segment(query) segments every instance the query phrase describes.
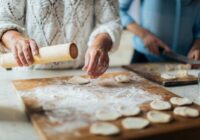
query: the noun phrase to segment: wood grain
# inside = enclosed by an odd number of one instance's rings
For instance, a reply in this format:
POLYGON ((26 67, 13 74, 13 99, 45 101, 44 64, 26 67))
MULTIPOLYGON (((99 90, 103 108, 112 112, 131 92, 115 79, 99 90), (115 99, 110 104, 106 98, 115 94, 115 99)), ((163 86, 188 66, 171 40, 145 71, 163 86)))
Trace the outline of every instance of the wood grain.
MULTIPOLYGON (((148 128, 141 130, 124 130, 121 125, 121 118, 113 122, 115 124, 122 130, 119 135, 106 137, 102 136, 96 136, 89 133, 89 127, 86 127, 79 129, 81 135, 75 136, 68 133, 51 133, 45 130, 54 127, 60 124, 52 123, 48 121, 47 117, 41 109, 37 108, 37 99, 36 101, 25 99, 23 98, 26 107, 27 113, 35 128, 40 136, 44 140, 101 140, 118 140, 141 139, 143 140, 148 139, 172 139, 177 140, 179 139, 184 140, 191 139, 191 135, 194 140, 200 139, 200 118, 195 118, 195 119, 179 117, 172 114, 171 110, 165 112, 173 116, 173 121, 168 124, 151 124, 148 128)), ((14 87, 15 85, 16 90, 24 90, 22 91, 30 90, 39 86, 43 86, 47 85, 52 84, 56 81, 60 80, 60 81, 68 79, 70 77, 59 77, 55 78, 36 79, 24 80, 19 80, 13 81, 14 87)), ((162 87, 142 78, 142 80, 138 81, 133 81, 131 84, 138 86, 142 85, 144 89, 153 94, 161 95, 164 100, 168 100, 175 95, 162 87)), ((139 115, 146 118, 146 114, 150 109, 149 103, 139 105, 143 112, 139 115)), ((130 74, 126 72, 122 73, 112 73, 106 74, 101 77, 102 78, 112 77, 119 74, 130 74)), ((200 110, 200 106, 194 104, 190 106, 200 110)), ((134 73, 131 73, 137 77, 138 75, 134 73)))

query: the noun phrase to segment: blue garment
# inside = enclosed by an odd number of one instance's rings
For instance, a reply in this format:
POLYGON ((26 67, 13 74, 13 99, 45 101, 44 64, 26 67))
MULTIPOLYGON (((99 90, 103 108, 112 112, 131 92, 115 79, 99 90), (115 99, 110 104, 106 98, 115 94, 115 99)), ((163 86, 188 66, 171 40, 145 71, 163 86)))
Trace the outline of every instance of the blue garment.
MULTIPOLYGON (((181 54, 186 56, 191 48, 194 41, 198 38, 200 38, 200 0, 141 0, 141 17, 140 26, 148 30, 163 41, 166 44, 174 51, 181 54)), ((138 51, 144 54, 149 60, 154 62, 159 61, 164 61, 165 59, 161 56, 156 56, 151 53, 144 45, 143 41, 139 36, 134 36, 133 39, 134 44, 134 48, 138 51)), ((119 0, 120 4, 120 13, 122 25, 125 27, 130 24, 136 22, 128 13, 130 6, 134 0, 119 0)))

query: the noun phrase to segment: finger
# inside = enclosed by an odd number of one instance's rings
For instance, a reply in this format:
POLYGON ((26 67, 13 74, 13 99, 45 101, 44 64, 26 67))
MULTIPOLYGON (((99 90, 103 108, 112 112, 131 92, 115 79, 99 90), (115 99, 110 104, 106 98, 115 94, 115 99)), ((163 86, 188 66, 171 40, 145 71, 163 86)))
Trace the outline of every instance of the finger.
POLYGON ((198 60, 200 60, 200 48, 198 51, 198 60))
POLYGON ((33 55, 34 56, 40 55, 39 54, 39 48, 37 44, 34 40, 30 40, 30 45, 31 51, 33 55))
POLYGON ((106 65, 105 63, 103 68, 102 66, 102 70, 101 68, 100 72, 98 76, 102 75, 105 71, 106 73, 106 69, 107 70, 109 66, 107 62, 106 65))
POLYGON ((154 44, 156 45, 153 45, 153 48, 154 54, 159 55, 160 55, 159 48, 158 49, 159 45, 158 44, 154 44))
POLYGON ((85 64, 82 69, 82 70, 86 71, 88 69, 89 61, 90 61, 90 57, 89 53, 86 53, 85 58, 85 64))
POLYGON ((198 54, 197 50, 194 54, 194 60, 198 60, 198 56, 199 58, 198 54))
POLYGON ((24 66, 28 66, 28 62, 27 62, 23 52, 22 47, 21 45, 17 44, 16 47, 17 45, 18 55, 18 56, 20 60, 23 65, 24 66))
POLYGON ((160 55, 159 54, 158 46, 154 43, 153 44, 152 43, 150 47, 149 47, 151 52, 156 55, 160 55))
POLYGON ((192 52, 190 53, 188 58, 195 60, 196 60, 196 56, 197 57, 195 52, 192 52))
POLYGON ((163 48, 164 48, 165 52, 170 52, 171 50, 166 44, 161 41, 159 41, 159 46, 163 48))
POLYGON ((26 60, 28 64, 29 65, 33 64, 33 57, 31 51, 31 47, 30 49, 29 43, 23 43, 23 52, 26 60))
POLYGON ((23 66, 23 65, 20 60, 18 56, 18 52, 16 47, 12 47, 12 49, 13 55, 16 61, 19 66, 23 66))
POLYGON ((148 45, 150 46, 147 46, 150 52, 153 53, 152 45, 148 45))
POLYGON ((108 55, 104 53, 104 54, 100 56, 99 62, 98 66, 99 64, 99 66, 96 72, 97 73, 96 76, 99 76, 103 74, 107 69, 109 64, 109 59, 108 55))
POLYGON ((190 59, 193 59, 193 56, 191 52, 190 51, 187 57, 190 59))
POLYGON ((90 59, 89 64, 87 70, 88 74, 91 75, 95 70, 98 62, 99 56, 99 52, 95 52, 95 53, 90 55, 90 59))

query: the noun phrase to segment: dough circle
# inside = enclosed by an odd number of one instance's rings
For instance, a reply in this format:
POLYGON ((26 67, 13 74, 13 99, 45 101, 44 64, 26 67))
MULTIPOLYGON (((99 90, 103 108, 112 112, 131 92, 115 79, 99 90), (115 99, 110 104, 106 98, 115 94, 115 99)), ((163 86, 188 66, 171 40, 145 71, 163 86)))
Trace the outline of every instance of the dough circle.
POLYGON ((192 102, 190 99, 186 98, 176 97, 172 97, 171 99, 170 97, 170 102, 175 105, 181 106, 185 105, 189 105, 193 103, 192 102))
POLYGON ((92 134, 99 135, 107 136, 111 135, 115 135, 119 133, 120 133, 120 129, 115 125, 107 122, 98 122, 100 123, 95 123, 91 125, 90 129, 90 133, 92 134))
POLYGON ((114 87, 118 86, 116 81, 112 78, 113 79, 109 78, 106 78, 108 79, 101 79, 98 83, 100 86, 105 87, 114 87))
POLYGON ((74 76, 68 80, 67 83, 72 84, 82 85, 90 83, 90 80, 82 77, 80 76, 74 76))
POLYGON ((149 111, 147 114, 147 119, 153 123, 169 123, 172 119, 171 115, 161 112, 157 111, 149 111))
POLYGON ((122 116, 119 112, 113 109, 101 109, 103 110, 98 110, 95 115, 97 116, 95 117, 99 120, 104 121, 111 121, 116 120, 122 116))
POLYGON ((117 75, 116 77, 115 75, 115 80, 119 83, 127 83, 131 81, 130 77, 126 75, 117 75))
POLYGON ((162 73, 161 76, 161 78, 168 80, 172 80, 177 78, 176 75, 169 73, 162 73))
POLYGON ((150 105, 152 109, 159 110, 167 110, 171 109, 171 104, 169 102, 160 100, 155 100, 151 102, 150 105))
POLYGON ((126 118, 122 120, 122 125, 124 128, 125 129, 143 129, 149 125, 150 123, 148 120, 143 118, 129 117, 130 118, 126 118))
POLYGON ((179 116, 188 117, 195 118, 193 117, 198 117, 199 115, 199 110, 189 107, 176 107, 174 110, 174 114, 179 116))
POLYGON ((188 77, 188 70, 179 70, 176 72, 176 76, 177 78, 181 78, 188 77))
POLYGON ((141 111, 139 107, 135 106, 120 106, 118 109, 119 113, 123 115, 124 116, 135 116, 139 114, 140 114, 141 111))

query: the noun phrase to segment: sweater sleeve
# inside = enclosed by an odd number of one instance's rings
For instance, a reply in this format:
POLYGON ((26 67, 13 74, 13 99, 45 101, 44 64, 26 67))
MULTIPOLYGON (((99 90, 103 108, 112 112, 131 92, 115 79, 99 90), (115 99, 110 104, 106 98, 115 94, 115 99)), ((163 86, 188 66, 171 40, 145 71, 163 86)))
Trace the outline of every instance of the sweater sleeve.
MULTIPOLYGON (((3 33, 9 30, 17 30, 19 32, 24 33, 24 29, 25 9, 25 0, 0 0, 0 33, 0 40, 2 37, 3 33)), ((0 42, 0 50, 1 52, 5 52, 6 51, 5 47, 3 47, 1 40, 0 42)))
POLYGON ((133 18, 128 14, 129 9, 133 1, 134 0, 119 0, 120 13, 121 21, 123 26, 126 27, 130 24, 134 22, 135 22, 133 18))
POLYGON ((90 47, 98 34, 104 33, 108 33, 112 40, 113 44, 111 51, 112 52, 116 50, 118 48, 120 40, 122 28, 120 23, 120 19, 118 11, 119 7, 118 6, 118 1, 116 0, 95 0, 94 11, 95 24, 95 28, 93 32, 91 34, 89 39, 88 46, 90 47))

